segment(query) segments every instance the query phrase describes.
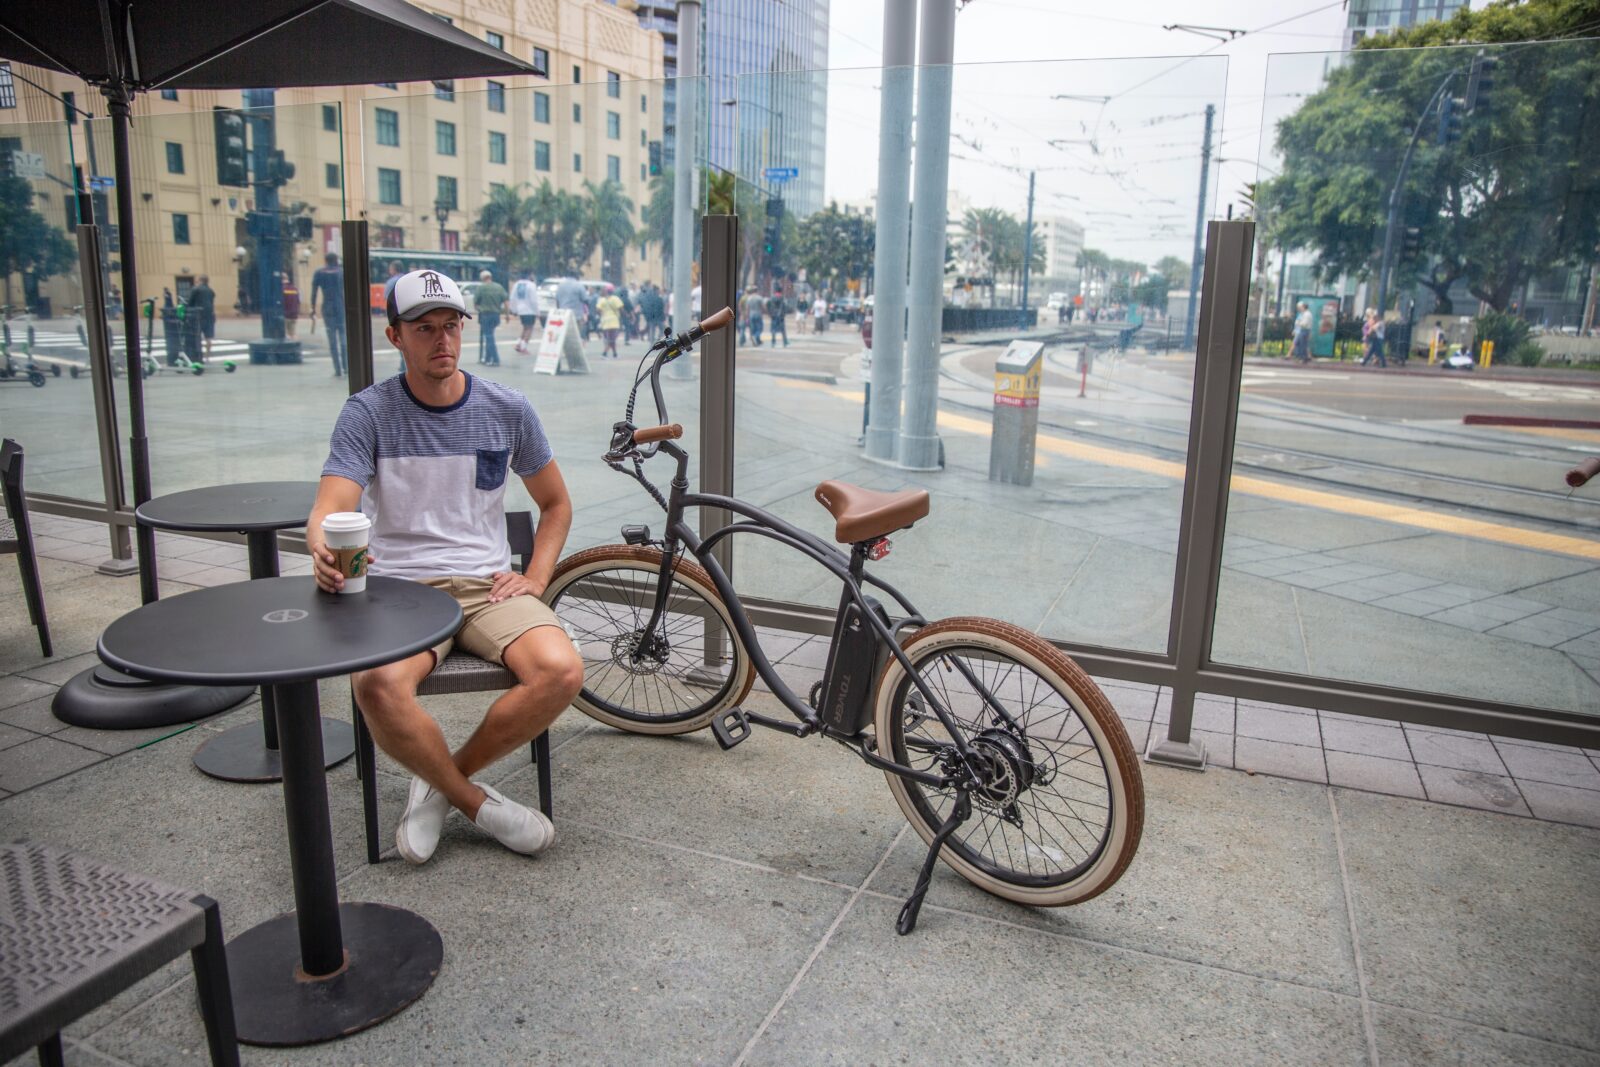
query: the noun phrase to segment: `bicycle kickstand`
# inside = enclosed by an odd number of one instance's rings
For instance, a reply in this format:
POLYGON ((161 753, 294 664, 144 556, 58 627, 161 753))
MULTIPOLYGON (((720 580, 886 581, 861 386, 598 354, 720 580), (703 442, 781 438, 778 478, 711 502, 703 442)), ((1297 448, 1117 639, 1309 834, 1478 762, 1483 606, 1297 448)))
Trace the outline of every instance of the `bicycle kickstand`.
POLYGON ((911 933, 915 927, 922 904, 930 883, 934 867, 941 849, 948 838, 971 814, 971 804, 969 792, 960 790, 954 807, 935 835, 921 868, 913 891, 900 911, 897 923, 897 932, 902 936, 911 933))

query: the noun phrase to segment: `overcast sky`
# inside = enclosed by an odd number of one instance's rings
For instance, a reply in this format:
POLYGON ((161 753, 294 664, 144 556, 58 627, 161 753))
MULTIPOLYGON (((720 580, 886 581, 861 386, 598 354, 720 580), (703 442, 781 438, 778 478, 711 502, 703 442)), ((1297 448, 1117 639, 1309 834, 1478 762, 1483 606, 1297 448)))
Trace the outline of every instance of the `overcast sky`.
MULTIPOLYGON (((955 78, 951 188, 973 206, 1002 206, 1021 217, 1026 207, 1027 172, 1037 173, 1036 213, 1066 215, 1085 223, 1088 245, 1149 263, 1167 253, 1187 259, 1192 244, 1206 103, 1217 104, 1215 143, 1219 162, 1207 208, 1220 216, 1258 174, 1264 96, 1270 118, 1294 107, 1293 91, 1314 88, 1325 65, 1324 55, 1286 56, 1272 61, 1273 85, 1267 92, 1269 55, 1338 52, 1346 16, 1343 3, 1311 0, 1131 0, 1114 6, 1078 0, 971 0, 956 18, 956 64, 997 64, 960 70, 955 78), (1231 42, 1162 28, 1177 23, 1249 31, 1231 42), (1187 64, 1178 59, 1205 53, 1205 58, 1187 64)), ((831 5, 827 196, 865 202, 877 185, 878 77, 870 68, 881 65, 883 0, 834 0, 831 5)))

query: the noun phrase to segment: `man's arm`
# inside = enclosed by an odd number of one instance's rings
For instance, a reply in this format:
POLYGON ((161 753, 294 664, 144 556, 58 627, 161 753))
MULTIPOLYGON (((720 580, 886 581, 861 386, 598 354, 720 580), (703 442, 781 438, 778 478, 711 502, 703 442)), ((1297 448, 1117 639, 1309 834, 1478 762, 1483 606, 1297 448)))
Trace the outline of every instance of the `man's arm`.
POLYGON ((320 480, 318 490, 306 529, 306 541, 313 560, 314 575, 319 588, 326 592, 336 592, 343 583, 343 577, 337 568, 335 555, 327 548, 322 530, 322 521, 327 515, 337 512, 351 512, 360 510, 362 487, 355 481, 336 475, 323 475, 320 480))
POLYGON ((522 479, 539 512, 536 527, 533 553, 525 575, 518 575, 513 572, 502 572, 493 576, 495 580, 490 592, 490 601, 494 602, 524 593, 539 597, 548 585, 571 527, 573 512, 570 497, 556 462, 552 460, 537 472, 522 479))

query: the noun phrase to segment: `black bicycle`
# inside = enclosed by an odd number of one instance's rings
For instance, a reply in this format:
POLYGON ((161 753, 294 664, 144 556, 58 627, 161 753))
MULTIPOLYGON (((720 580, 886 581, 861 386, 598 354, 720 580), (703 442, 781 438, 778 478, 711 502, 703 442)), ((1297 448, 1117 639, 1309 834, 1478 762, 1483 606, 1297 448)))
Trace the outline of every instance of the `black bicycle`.
POLYGON ((938 857, 974 885, 1003 898, 1038 906, 1063 906, 1092 898, 1114 884, 1131 862, 1143 830, 1144 796, 1135 750, 1108 700, 1091 678, 1061 651, 1027 630, 993 619, 960 616, 929 623, 900 592, 865 569, 888 552, 888 535, 912 525, 930 512, 927 491, 878 492, 831 480, 818 485, 815 498, 835 517, 838 547, 751 505, 726 496, 690 492, 680 426, 669 423, 659 379, 661 368, 733 318, 726 309, 679 335, 668 333, 645 354, 603 461, 637 480, 666 513, 665 537, 653 539, 647 526, 623 526, 624 544, 590 548, 559 564, 543 597, 573 630, 583 652, 586 682, 575 704, 592 718, 630 732, 659 735, 687 733, 709 725, 724 750, 746 739, 753 724, 805 738, 820 734, 885 772, 892 794, 929 851, 896 926, 903 935, 913 929, 938 857), (735 533, 772 538, 828 568, 844 585, 823 678, 804 701, 787 686, 762 652, 754 627, 712 549, 735 533), (795 721, 772 718, 739 707, 759 674, 795 721), (718 507, 740 518, 701 539, 683 518, 686 508, 718 507), (666 496, 644 475, 645 462, 660 452, 677 461, 666 496), (648 379, 660 424, 641 428, 632 421, 639 387, 648 379), (870 585, 900 607, 898 620, 867 589, 870 585))

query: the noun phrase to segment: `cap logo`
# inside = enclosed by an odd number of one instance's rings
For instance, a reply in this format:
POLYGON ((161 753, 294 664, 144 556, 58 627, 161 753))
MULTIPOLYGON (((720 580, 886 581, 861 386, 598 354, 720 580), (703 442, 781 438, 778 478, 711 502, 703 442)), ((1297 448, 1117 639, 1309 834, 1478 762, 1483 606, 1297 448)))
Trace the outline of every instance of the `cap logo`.
POLYGON ((440 283, 439 277, 435 272, 427 271, 419 275, 425 286, 421 295, 421 299, 438 298, 445 298, 446 295, 440 283))

